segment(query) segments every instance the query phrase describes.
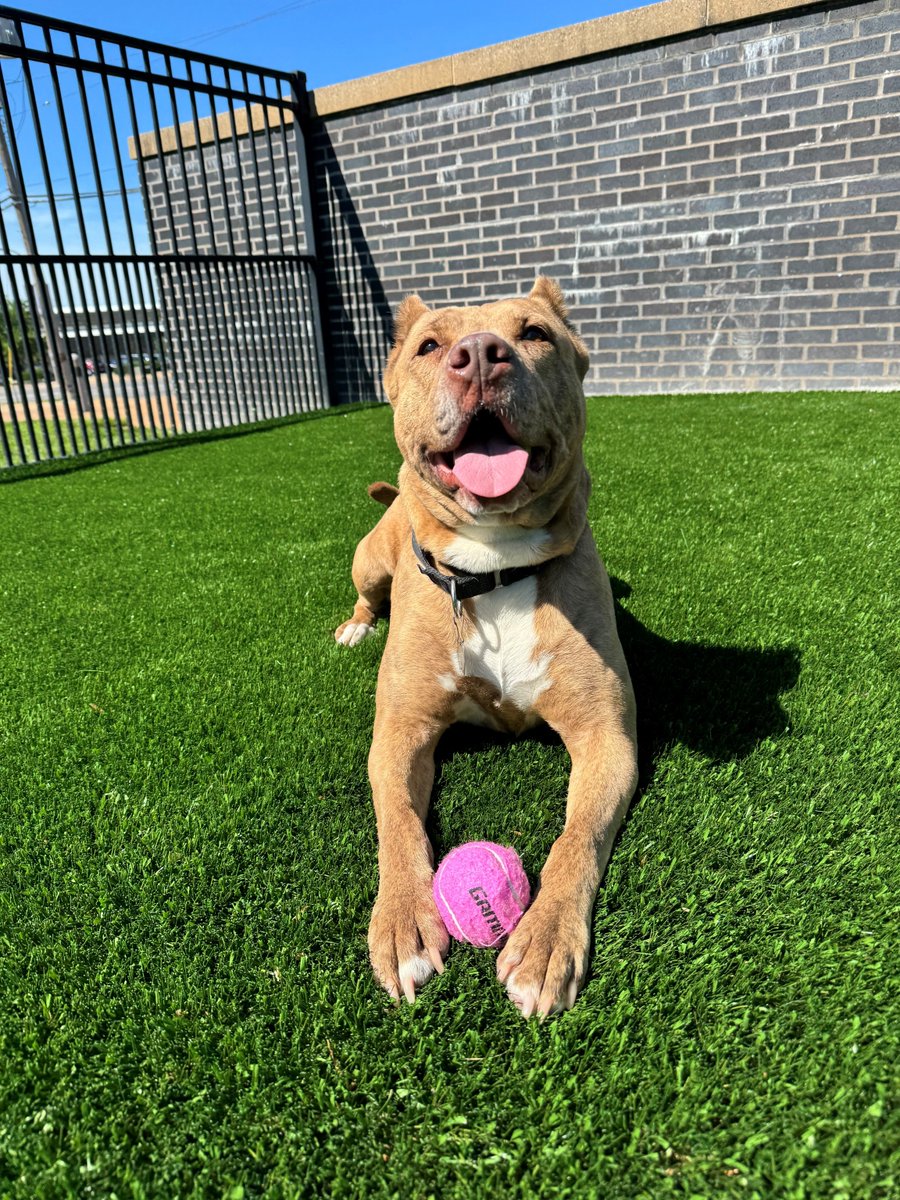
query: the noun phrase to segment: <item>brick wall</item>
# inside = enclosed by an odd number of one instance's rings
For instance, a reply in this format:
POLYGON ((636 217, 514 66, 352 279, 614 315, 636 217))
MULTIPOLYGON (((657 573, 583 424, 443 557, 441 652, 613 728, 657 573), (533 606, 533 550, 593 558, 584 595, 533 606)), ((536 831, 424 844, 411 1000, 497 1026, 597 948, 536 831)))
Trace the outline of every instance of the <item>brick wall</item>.
POLYGON ((900 228, 900 0, 802 8, 493 81, 327 116, 314 122, 309 162, 317 191, 318 233, 337 400, 343 402, 380 396, 380 376, 390 339, 390 307, 414 289, 432 304, 469 303, 523 291, 539 271, 559 279, 593 358, 588 391, 621 393, 899 386, 900 228))

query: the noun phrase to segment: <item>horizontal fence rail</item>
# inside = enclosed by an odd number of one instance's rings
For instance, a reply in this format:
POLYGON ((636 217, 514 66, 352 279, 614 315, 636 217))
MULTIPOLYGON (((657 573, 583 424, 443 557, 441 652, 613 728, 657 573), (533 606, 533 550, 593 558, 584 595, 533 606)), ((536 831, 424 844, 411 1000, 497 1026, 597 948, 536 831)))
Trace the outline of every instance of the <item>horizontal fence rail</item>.
POLYGON ((3 289, 0 466, 11 466, 308 411, 327 404, 302 116, 304 77, 193 53, 0 6, 0 285, 3 289))

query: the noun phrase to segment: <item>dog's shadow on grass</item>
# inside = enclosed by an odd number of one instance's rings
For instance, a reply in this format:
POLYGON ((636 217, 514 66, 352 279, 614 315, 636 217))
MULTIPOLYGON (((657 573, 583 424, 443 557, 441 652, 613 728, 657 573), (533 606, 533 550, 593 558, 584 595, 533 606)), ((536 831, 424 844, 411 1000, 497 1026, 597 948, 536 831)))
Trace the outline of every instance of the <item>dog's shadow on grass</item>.
MULTIPOLYGON (((779 699, 797 684, 801 660, 795 648, 752 648, 674 641, 656 634, 622 606, 632 590, 626 582, 612 578, 618 630, 635 689, 638 717, 639 773, 637 800, 652 780, 656 763, 667 746, 678 743, 716 762, 739 761, 764 739, 783 733, 788 721, 779 699)), ((443 764, 458 753, 475 752, 506 740, 505 736, 457 724, 442 738, 436 757, 439 778, 443 764)), ((560 744, 559 738, 544 726, 524 736, 543 743, 560 744)))
POLYGON ((791 647, 762 648, 723 646, 669 640, 653 632, 621 605, 632 592, 628 583, 612 578, 618 630, 634 684, 638 713, 640 791, 649 783, 657 757, 669 745, 676 742, 716 762, 740 761, 762 741, 785 731, 788 721, 779 699, 796 685, 800 670, 800 654, 791 647))

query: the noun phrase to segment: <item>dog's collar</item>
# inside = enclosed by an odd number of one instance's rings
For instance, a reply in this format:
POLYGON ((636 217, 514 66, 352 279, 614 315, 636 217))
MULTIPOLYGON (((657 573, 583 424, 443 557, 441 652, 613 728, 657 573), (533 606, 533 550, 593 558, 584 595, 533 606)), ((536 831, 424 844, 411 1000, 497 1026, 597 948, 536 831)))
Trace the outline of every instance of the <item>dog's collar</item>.
POLYGON ((419 571, 449 595, 456 610, 462 600, 488 593, 498 587, 509 585, 536 573, 544 566, 544 562, 521 567, 508 568, 491 572, 471 574, 449 567, 453 573, 449 575, 444 574, 437 569, 432 555, 423 549, 418 542, 414 532, 411 532, 413 550, 418 562, 419 571))

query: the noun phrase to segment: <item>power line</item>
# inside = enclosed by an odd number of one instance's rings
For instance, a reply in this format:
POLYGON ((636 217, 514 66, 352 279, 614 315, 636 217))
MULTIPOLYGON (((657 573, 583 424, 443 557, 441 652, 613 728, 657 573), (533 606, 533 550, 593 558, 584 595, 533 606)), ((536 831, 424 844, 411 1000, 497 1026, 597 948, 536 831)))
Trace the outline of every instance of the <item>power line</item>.
POLYGON ((185 46, 196 45, 212 40, 227 33, 234 31, 301 9, 328 2, 330 0, 293 0, 293 2, 244 21, 207 32, 174 44, 185 46))
MULTIPOLYGON (((126 194, 141 194, 140 186, 121 190, 117 189, 98 192, 60 193, 54 193, 52 197, 48 194, 36 193, 29 194, 25 202, 30 206, 66 201, 97 199, 104 199, 108 197, 119 197, 126 194)), ((14 206, 17 202, 11 194, 8 194, 0 200, 0 209, 4 209, 14 206)))

